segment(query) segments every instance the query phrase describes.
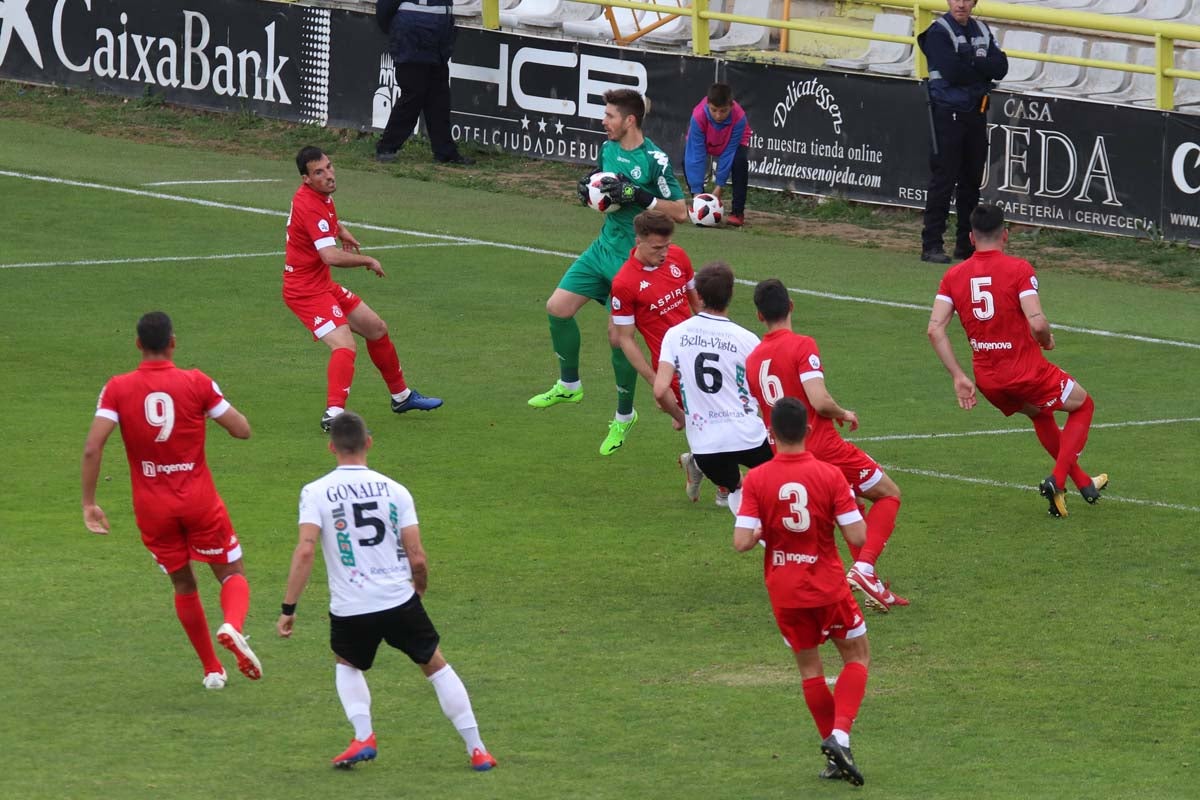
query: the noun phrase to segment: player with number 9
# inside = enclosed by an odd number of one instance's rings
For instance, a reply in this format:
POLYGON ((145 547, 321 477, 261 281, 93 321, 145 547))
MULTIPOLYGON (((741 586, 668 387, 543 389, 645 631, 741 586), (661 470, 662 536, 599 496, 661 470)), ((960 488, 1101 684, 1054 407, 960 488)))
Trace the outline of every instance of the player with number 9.
POLYGON ((224 620, 217 632, 217 641, 236 657, 240 671, 253 681, 261 677, 261 664, 241 634, 249 606, 249 588, 244 572, 241 547, 224 504, 216 490, 205 456, 206 421, 211 418, 234 438, 247 439, 252 434, 247 419, 226 400, 217 384, 200 370, 181 370, 171 362, 176 342, 170 317, 158 311, 143 315, 137 325, 137 344, 143 358, 137 370, 110 378, 102 391, 84 449, 81 472, 83 518, 88 531, 104 535, 110 531, 109 521, 95 499, 103 449, 113 430, 119 425, 129 464, 135 517, 143 542, 174 586, 176 613, 202 664, 206 689, 221 689, 227 676, 216 653, 190 561, 207 562, 221 585, 220 602, 224 620))

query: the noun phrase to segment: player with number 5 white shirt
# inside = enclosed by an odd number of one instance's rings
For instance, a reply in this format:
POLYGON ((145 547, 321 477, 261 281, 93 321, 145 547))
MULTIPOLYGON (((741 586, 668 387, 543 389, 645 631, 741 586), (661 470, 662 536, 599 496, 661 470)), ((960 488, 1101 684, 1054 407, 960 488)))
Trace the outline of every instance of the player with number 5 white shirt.
POLYGON ((299 509, 299 539, 293 555, 276 632, 289 638, 294 630, 298 602, 311 574, 318 540, 323 552, 330 594, 330 645, 335 657, 335 687, 355 733, 347 749, 332 759, 333 767, 344 768, 377 758, 378 748, 371 713, 371 694, 364 674, 373 667, 379 645, 384 642, 405 653, 429 680, 444 713, 461 735, 472 769, 485 772, 497 765, 482 742, 467 690, 440 650, 440 637, 421 602, 428 582, 428 568, 412 496, 404 486, 367 466, 367 452, 373 443, 362 417, 348 410, 331 421, 329 448, 337 460, 338 468, 302 488, 299 509))
POLYGON ((672 390, 671 382, 677 375, 682 403, 676 423, 683 426, 695 464, 713 483, 729 492, 728 508, 736 516, 740 500, 741 466, 754 467, 771 459, 772 455, 765 428, 746 380, 746 357, 758 343, 758 337, 729 319, 727 311, 733 295, 734 275, 728 264, 713 261, 695 275, 695 287, 702 304, 700 313, 669 329, 663 338, 653 392, 661 407, 667 407, 672 390))

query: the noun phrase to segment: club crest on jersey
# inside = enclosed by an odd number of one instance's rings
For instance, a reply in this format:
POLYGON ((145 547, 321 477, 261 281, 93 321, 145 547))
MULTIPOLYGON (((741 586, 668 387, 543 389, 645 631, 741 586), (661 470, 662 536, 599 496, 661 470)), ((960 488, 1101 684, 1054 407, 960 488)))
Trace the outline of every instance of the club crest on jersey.
POLYGON ((677 278, 681 277, 682 273, 678 266, 671 264, 669 268, 670 272, 673 277, 677 278))
POLYGON ((343 317, 344 315, 342 311, 339 306, 334 306, 331 310, 334 317, 339 318, 343 317))
POLYGON ((640 180, 642 176, 642 171, 640 166, 634 166, 630 172, 630 176, 635 180, 640 180))
POLYGON ((809 359, 809 363, 812 369, 816 370, 820 368, 820 360, 818 356, 814 354, 810 354, 809 359))
POLYGON ((1036 276, 1031 276, 1030 281, 1031 286, 1036 292, 1039 288, 1038 280, 1036 276))
POLYGON ((326 233, 330 231, 330 226, 327 220, 322 219, 318 221, 318 227, 321 232, 326 233))
POLYGON ((611 300, 611 303, 613 310, 621 310, 622 305, 618 298, 614 296, 611 300))

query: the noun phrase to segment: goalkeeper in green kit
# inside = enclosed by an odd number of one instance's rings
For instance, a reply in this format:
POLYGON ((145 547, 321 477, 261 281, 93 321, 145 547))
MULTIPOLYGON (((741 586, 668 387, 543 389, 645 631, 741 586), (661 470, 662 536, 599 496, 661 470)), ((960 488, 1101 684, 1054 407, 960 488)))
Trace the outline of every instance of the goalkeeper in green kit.
MULTIPOLYGON (((681 224, 689 220, 684 195, 674 175, 667 154, 642 134, 642 122, 648 107, 641 94, 631 88, 606 91, 603 125, 608 139, 600 150, 598 169, 618 176, 606 180, 605 193, 622 208, 605 216, 600 235, 567 270, 546 304, 552 343, 559 362, 560 378, 550 390, 529 399, 529 405, 543 409, 559 403, 578 403, 584 398, 579 372, 580 331, 574 315, 591 299, 607 306, 613 279, 634 248, 633 218, 644 209, 657 208, 681 224)), ((617 409, 599 453, 609 456, 623 445, 628 432, 638 420, 633 402, 638 374, 615 341, 610 321, 609 335, 617 393, 617 409)), ((578 183, 581 200, 587 204, 589 174, 578 183)))

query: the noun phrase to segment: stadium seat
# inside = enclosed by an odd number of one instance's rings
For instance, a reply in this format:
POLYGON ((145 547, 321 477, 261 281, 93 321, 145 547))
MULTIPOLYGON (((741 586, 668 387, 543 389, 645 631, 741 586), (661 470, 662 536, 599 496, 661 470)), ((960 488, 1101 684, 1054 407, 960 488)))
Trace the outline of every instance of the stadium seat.
POLYGON ((1008 2, 1017 4, 1038 5, 1047 6, 1053 9, 1068 10, 1078 10, 1091 11, 1093 6, 1103 0, 1008 0, 1008 2))
MULTIPOLYGON (((1054 94, 1085 95, 1121 91, 1131 83, 1133 73, 1117 70, 1092 67, 1083 68, 1083 75, 1079 82, 1066 86, 1045 86, 1045 91, 1054 94)), ((1124 63, 1129 63, 1132 47, 1126 43, 1107 40, 1103 40, 1092 44, 1088 57, 1097 60, 1124 63)))
MULTIPOLYGON (((1089 99, 1120 104, 1131 104, 1139 101, 1152 100, 1155 95, 1155 75, 1130 72, 1131 80, 1120 90, 1096 93, 1089 95, 1089 99)), ((1153 47, 1139 47, 1134 49, 1134 54, 1132 62, 1140 65, 1151 66, 1155 63, 1155 53, 1153 47)))
MULTIPOLYGON (((579 21, 573 20, 563 21, 562 26, 563 33, 570 38, 591 39, 610 42, 615 39, 612 26, 607 16, 602 13, 594 19, 579 21)), ((639 22, 646 12, 617 7, 611 7, 618 29, 622 35, 627 35, 638 29, 639 22)))
MULTIPOLYGON (((1021 92, 1035 92, 1078 85, 1083 80, 1085 68, 1074 65, 1045 62, 1040 76, 1033 80, 1005 83, 1005 90, 1021 92)), ((1083 38, 1068 36, 1051 36, 1045 52, 1049 54, 1083 58, 1087 45, 1083 38)))
POLYGON ((518 4, 506 11, 500 12, 500 22, 503 27, 514 28, 525 26, 540 27, 558 27, 566 20, 590 20, 602 11, 601 7, 593 4, 572 2, 568 0, 521 0, 518 4))
MULTIPOLYGON (((1177 109, 1193 113, 1200 112, 1200 81, 1185 79, 1176 79, 1174 102, 1177 109)), ((1181 69, 1200 72, 1200 49, 1189 49, 1177 58, 1176 66, 1181 69)))
MULTIPOLYGON (((642 37, 639 41, 646 41, 659 44, 684 45, 692 39, 692 20, 690 16, 679 15, 642 37)), ((681 5, 671 2, 656 2, 663 7, 663 14, 679 14, 681 8, 687 8, 686 1, 681 5)), ((714 36, 722 29, 723 23, 715 20, 709 20, 709 36, 714 36)), ((719 12, 723 9, 721 0, 710 0, 709 10, 719 12)), ((656 21, 654 12, 649 12, 643 19, 644 26, 656 21)))
MULTIPOLYGON (((710 49, 716 52, 724 52, 738 48, 763 49, 769 45, 770 29, 762 26, 745 23, 731 23, 724 35, 710 40, 710 49)), ((771 0, 734 0, 730 13, 744 16, 766 18, 771 16, 771 0)))
MULTIPOLYGON (((463 17, 477 17, 482 15, 482 0, 456 0, 453 7, 452 12, 454 16, 463 17)), ((520 0, 500 0, 500 9, 505 10, 511 8, 517 4, 520 0)))
MULTIPOLYGON (((1096 13, 1119 15, 1136 15, 1147 4, 1147 0, 1101 0, 1095 5, 1087 10, 1096 13)), ((1154 0, 1152 5, 1163 2, 1161 0, 1154 0)))
POLYGON ((1136 15, 1140 18, 1158 21, 1176 21, 1185 22, 1188 14, 1194 4, 1194 0, 1155 0, 1141 9, 1136 15))
MULTIPOLYGON (((1013 30, 1007 32, 1001 40, 1003 50, 1021 51, 1035 53, 1042 52, 1045 40, 1045 35, 1038 32, 1023 30, 1013 30)), ((1004 80, 1000 85, 1003 89, 1008 89, 1008 84, 1034 81, 1043 69, 1044 62, 1009 57, 1009 70, 1004 80)))
MULTIPOLYGON (((826 61, 824 65, 838 69, 859 70, 867 69, 868 65, 899 64, 912 59, 912 45, 902 43, 870 40, 866 51, 861 57, 845 59, 831 59, 826 61)), ((881 13, 875 16, 873 27, 874 32, 901 36, 912 35, 914 19, 911 15, 881 13)))

